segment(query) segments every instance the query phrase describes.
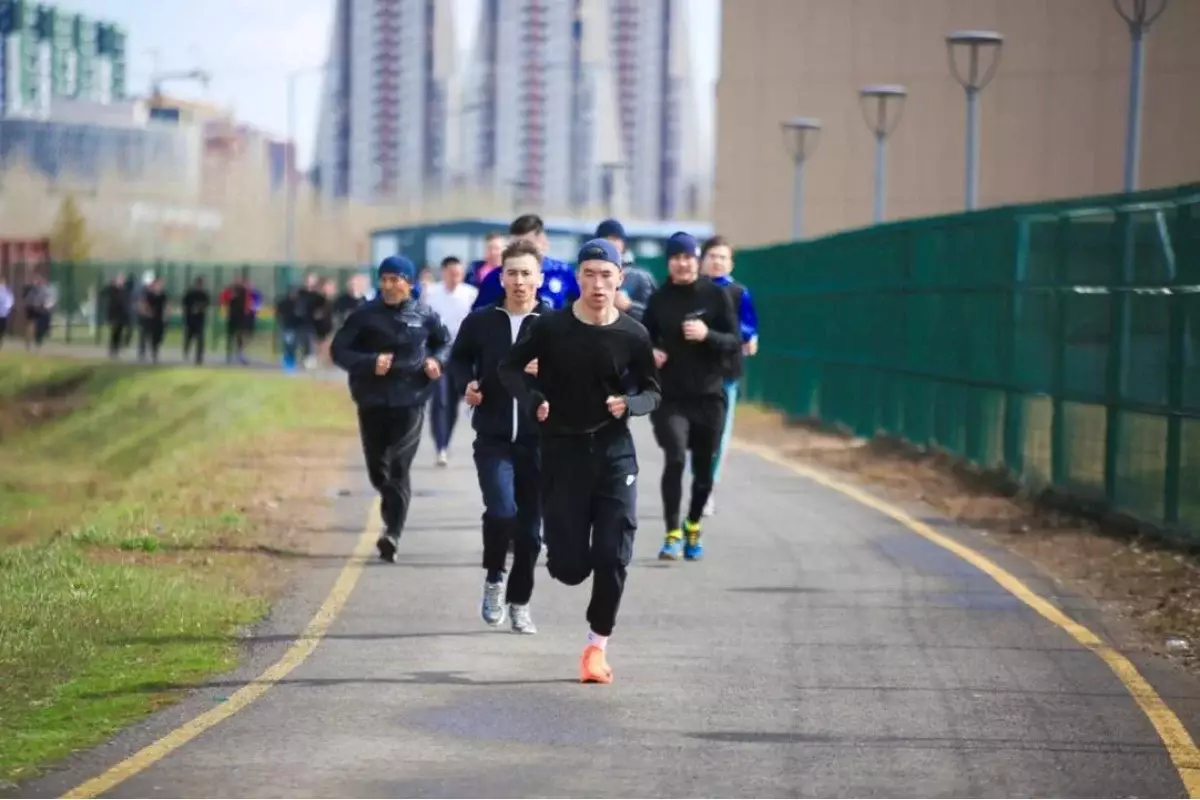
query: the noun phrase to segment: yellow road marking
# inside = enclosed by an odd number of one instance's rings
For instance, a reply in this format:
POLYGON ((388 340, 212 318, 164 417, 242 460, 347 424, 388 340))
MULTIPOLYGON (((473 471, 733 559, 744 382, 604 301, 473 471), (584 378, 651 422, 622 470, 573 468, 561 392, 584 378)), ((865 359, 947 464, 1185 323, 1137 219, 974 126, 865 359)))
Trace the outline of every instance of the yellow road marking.
POLYGON ((63 795, 64 798, 94 798, 104 793, 159 761, 197 736, 250 705, 307 659, 316 648, 348 600, 377 541, 373 522, 377 517, 378 503, 373 503, 367 524, 347 562, 321 605, 297 640, 292 643, 280 659, 258 676, 254 681, 235 692, 221 704, 192 719, 101 774, 85 782, 63 795))
POLYGON ((929 541, 949 551, 978 569, 1043 617, 1066 632, 1080 644, 1093 652, 1105 662, 1131 695, 1155 729, 1179 775, 1189 798, 1200 798, 1200 752, 1185 726, 1162 698, 1138 671, 1131 661, 1086 627, 1069 617, 1050 602, 1036 593, 1015 576, 979 552, 952 539, 894 506, 856 487, 838 480, 820 471, 786 459, 768 448, 735 439, 734 446, 837 492, 894 520, 929 541))

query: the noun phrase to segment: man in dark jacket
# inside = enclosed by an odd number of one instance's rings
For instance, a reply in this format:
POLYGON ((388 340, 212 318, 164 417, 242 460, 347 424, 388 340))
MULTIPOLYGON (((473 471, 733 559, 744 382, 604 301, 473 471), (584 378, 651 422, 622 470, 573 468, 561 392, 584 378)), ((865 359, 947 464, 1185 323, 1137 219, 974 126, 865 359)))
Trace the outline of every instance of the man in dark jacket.
POLYGON ((642 320, 652 343, 661 378, 662 403, 651 416, 655 438, 665 455, 661 483, 666 539, 658 557, 665 560, 698 559, 703 555, 700 524, 713 483, 713 464, 718 450, 726 414, 724 383, 729 361, 741 346, 737 316, 727 291, 699 273, 699 249, 693 236, 680 232, 672 235, 666 246, 669 278, 650 298, 642 320), (681 527, 682 481, 687 455, 691 456, 693 476, 688 513, 681 527))
POLYGON ((112 280, 109 285, 104 288, 102 296, 106 312, 105 317, 109 327, 109 354, 112 359, 118 357, 121 348, 126 342, 126 332, 131 323, 130 310, 130 290, 123 274, 118 274, 112 280))
MULTIPOLYGON (((504 251, 500 268, 505 295, 502 303, 474 311, 463 320, 453 346, 449 368, 452 384, 465 388, 465 399, 472 408, 472 424, 475 431, 474 457, 485 510, 483 517, 483 566, 486 572, 481 611, 484 622, 494 627, 503 624, 506 614, 505 599, 513 632, 527 634, 537 633, 529 612, 536 562, 541 549, 540 468, 537 422, 499 381, 498 366, 521 334, 537 318, 541 307, 536 293, 542 279, 539 251, 531 242, 516 241, 504 251), (513 543, 513 564, 505 592, 504 577, 509 542, 513 543)), ((527 374, 536 375, 536 362, 526 367, 527 374)))
POLYGON ((380 558, 394 563, 411 499, 410 468, 419 445, 425 405, 434 382, 440 378, 450 345, 450 334, 435 312, 411 297, 417 271, 411 261, 399 255, 385 258, 378 269, 379 295, 352 313, 335 336, 331 348, 333 362, 348 373, 350 393, 358 408, 359 426, 367 468, 372 485, 380 494, 384 530, 377 542, 380 558))

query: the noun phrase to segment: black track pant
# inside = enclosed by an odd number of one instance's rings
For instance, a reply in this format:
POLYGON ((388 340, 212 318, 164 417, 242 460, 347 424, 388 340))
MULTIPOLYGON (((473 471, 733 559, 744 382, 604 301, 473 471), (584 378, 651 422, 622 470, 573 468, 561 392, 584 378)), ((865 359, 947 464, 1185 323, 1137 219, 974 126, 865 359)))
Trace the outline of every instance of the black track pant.
POLYGON ((424 416, 424 403, 413 406, 392 408, 360 408, 358 412, 360 432, 369 479, 381 498, 381 514, 386 533, 398 539, 402 533, 411 498, 410 469, 420 442, 420 434, 424 416))
POLYGON ((592 591, 586 618, 595 634, 609 636, 614 627, 632 554, 637 525, 636 510, 636 483, 638 467, 633 440, 626 426, 614 426, 595 435, 583 436, 544 437, 542 441, 541 489, 543 512, 543 536, 546 544, 548 571, 553 578, 567 585, 577 585, 592 576, 592 591))
POLYGON ((680 529, 680 513, 682 501, 682 481, 688 454, 691 455, 693 477, 687 519, 695 523, 699 522, 713 487, 713 466, 724 426, 726 403, 724 397, 715 395, 686 399, 665 399, 660 406, 651 416, 655 438, 664 454, 664 465, 661 479, 661 492, 666 530, 670 532, 680 529))
POLYGON ((203 363, 203 359, 205 347, 205 323, 203 319, 197 320, 187 319, 185 323, 183 346, 183 359, 187 360, 192 347, 195 346, 195 362, 198 366, 203 363))
POLYGON ((131 328, 128 321, 121 319, 109 322, 110 331, 109 344, 109 353, 111 357, 116 357, 122 347, 127 345, 128 335, 131 328))

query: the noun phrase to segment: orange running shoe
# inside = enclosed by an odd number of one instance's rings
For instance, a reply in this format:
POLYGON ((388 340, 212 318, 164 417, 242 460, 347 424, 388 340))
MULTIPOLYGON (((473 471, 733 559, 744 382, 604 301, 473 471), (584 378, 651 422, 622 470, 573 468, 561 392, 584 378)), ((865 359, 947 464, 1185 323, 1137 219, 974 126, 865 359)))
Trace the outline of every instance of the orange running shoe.
POLYGON ((596 645, 589 645, 584 649, 580 662, 580 683, 591 683, 610 684, 613 679, 613 672, 606 659, 606 654, 604 650, 596 645))

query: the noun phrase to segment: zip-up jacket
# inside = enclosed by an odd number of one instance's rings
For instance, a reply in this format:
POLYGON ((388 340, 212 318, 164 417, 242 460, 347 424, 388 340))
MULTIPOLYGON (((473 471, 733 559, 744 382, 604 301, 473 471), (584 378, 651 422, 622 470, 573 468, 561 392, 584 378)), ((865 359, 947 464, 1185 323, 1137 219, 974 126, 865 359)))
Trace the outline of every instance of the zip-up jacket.
POLYGON ((728 292, 705 276, 700 276, 693 284, 676 284, 668 280, 651 295, 642 320, 654 347, 666 352, 667 359, 660 369, 663 399, 686 399, 707 395, 724 396, 723 381, 728 369, 728 358, 741 347, 737 315, 728 292), (683 338, 683 323, 689 320, 701 320, 709 327, 707 336, 703 341, 693 342, 683 338))
POLYGON ((478 381, 483 400, 472 412, 472 426, 478 435, 513 441, 538 435, 538 424, 529 409, 522 407, 499 379, 498 366, 520 337, 546 307, 538 305, 528 314, 521 316, 512 315, 501 304, 473 311, 464 319, 453 345, 448 368, 456 393, 462 394, 470 381, 478 381))
POLYGON ((451 349, 449 332, 434 310, 410 298, 395 306, 388 306, 380 295, 351 313, 333 339, 331 353, 334 362, 348 373, 348 383, 353 400, 359 407, 406 407, 424 403, 428 398, 433 383, 424 372, 425 358, 432 358, 444 365, 451 349), (382 352, 394 356, 389 372, 381 376, 375 374, 376 360, 382 352))
MULTIPOLYGON (((541 266, 544 281, 538 291, 538 297, 553 309, 563 309, 581 295, 573 270, 569 264, 544 256, 541 266)), ((472 309, 480 309, 497 303, 503 300, 504 292, 501 279, 502 268, 493 269, 480 283, 478 293, 472 309)))

